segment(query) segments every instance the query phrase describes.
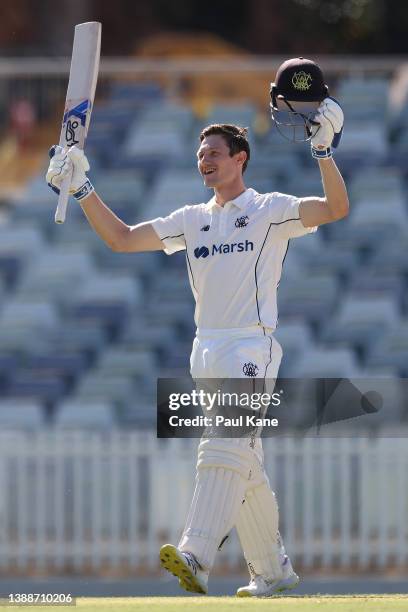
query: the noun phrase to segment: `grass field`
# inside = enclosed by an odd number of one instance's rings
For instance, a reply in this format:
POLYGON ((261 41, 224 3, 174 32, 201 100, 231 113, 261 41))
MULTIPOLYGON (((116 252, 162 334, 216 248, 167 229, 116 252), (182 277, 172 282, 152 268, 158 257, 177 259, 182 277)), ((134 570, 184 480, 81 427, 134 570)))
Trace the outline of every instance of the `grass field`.
MULTIPOLYGON (((188 612, 196 610, 206 612, 231 612, 236 610, 240 612, 250 612, 254 610, 270 610, 274 612, 316 611, 323 612, 346 612, 371 611, 378 612, 408 610, 408 595, 376 596, 372 595, 350 596, 323 596, 281 597, 261 600, 239 599, 232 597, 146 597, 124 598, 78 598, 74 610, 79 609, 89 612, 97 612, 105 610, 125 610, 153 612, 178 612, 184 608, 188 612)), ((18 609, 31 607, 35 612, 68 609, 71 607, 51 606, 18 606, 18 609)), ((1 605, 0 610, 15 610, 17 606, 7 606, 1 605)))

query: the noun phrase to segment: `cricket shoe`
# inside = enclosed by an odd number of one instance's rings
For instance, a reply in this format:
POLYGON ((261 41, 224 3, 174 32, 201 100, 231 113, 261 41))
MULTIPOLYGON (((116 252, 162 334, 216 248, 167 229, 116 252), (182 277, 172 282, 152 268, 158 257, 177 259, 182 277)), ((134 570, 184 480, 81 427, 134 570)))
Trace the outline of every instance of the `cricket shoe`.
POLYGON ((160 548, 160 560, 161 564, 164 568, 175 576, 179 578, 179 583, 181 587, 187 591, 205 594, 208 592, 208 578, 209 572, 203 570, 201 566, 194 556, 194 555, 188 552, 181 552, 174 546, 170 544, 166 544, 160 548))
POLYGON ((282 578, 275 580, 267 580, 261 576, 256 576, 251 580, 249 585, 239 588, 236 594, 239 597, 271 597, 285 591, 294 589, 300 582, 298 575, 294 571, 289 558, 286 554, 282 564, 282 569, 283 573, 282 578))

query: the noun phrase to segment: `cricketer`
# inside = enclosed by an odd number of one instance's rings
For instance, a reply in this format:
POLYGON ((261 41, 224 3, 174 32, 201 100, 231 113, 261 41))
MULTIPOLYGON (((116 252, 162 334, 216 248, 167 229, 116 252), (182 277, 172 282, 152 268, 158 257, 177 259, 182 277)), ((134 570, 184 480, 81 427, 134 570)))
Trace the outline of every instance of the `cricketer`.
MULTIPOLYGON (((104 242, 116 253, 163 250, 168 255, 185 250, 189 279, 196 304, 195 319, 197 329, 190 362, 193 379, 239 378, 276 379, 283 352, 274 335, 277 322, 277 289, 290 239, 314 232, 318 226, 340 220, 348 214, 349 204, 345 184, 332 156, 333 149, 339 144, 344 118, 340 105, 328 93, 321 70, 315 62, 302 58, 294 58, 281 64, 271 89, 272 120, 281 133, 290 133, 293 140, 310 141, 312 155, 318 162, 324 189, 324 197, 297 197, 276 192, 262 194, 244 184, 244 174, 250 160, 250 147, 246 128, 227 124, 210 125, 201 131, 197 156, 198 169, 206 186, 214 191, 213 197, 206 203, 185 206, 164 217, 130 226, 121 221, 100 199, 86 175, 89 165, 83 151, 74 146, 67 151, 55 146, 46 177, 47 183, 57 192, 65 176, 72 172, 70 193, 76 196, 91 226, 104 242)), ((208 590, 208 578, 220 544, 235 525, 250 574, 249 584, 238 589, 237 596, 268 597, 296 586, 299 580, 286 553, 279 534, 277 502, 264 469, 262 444, 259 436, 229 439, 204 437, 199 442, 195 489, 184 530, 177 546, 165 544, 159 553, 162 566, 177 577, 182 589, 205 594, 208 590)))

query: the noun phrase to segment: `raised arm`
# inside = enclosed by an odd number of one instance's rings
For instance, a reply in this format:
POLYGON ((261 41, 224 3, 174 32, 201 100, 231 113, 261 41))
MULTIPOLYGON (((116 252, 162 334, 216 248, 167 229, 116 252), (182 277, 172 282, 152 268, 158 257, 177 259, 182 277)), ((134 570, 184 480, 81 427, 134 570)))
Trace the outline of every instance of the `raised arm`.
POLYGON ((345 183, 332 157, 319 160, 319 164, 325 196, 324 198, 317 198, 311 197, 303 198, 299 207, 299 213, 301 221, 305 227, 313 227, 333 222, 347 216, 349 209, 349 202, 345 183))
POLYGON ((130 226, 126 224, 115 215, 103 202, 97 194, 93 192, 87 198, 80 202, 82 208, 91 226, 104 242, 115 252, 137 252, 163 250, 164 247, 162 242, 149 222, 141 223, 134 226, 130 226))
POLYGON ((343 128, 344 118, 340 105, 333 98, 326 98, 320 106, 315 121, 320 123, 320 127, 311 140, 311 146, 312 156, 318 160, 322 179, 325 198, 303 198, 299 208, 300 219, 305 227, 313 227, 333 222, 347 216, 349 209, 349 202, 345 183, 332 157, 331 147, 336 148, 340 141, 343 128))
POLYGON ((51 160, 46 177, 49 186, 58 193, 60 185, 71 164, 73 171, 70 192, 80 204, 91 226, 103 241, 115 252, 137 252, 163 250, 164 245, 149 222, 143 223, 133 226, 127 225, 115 215, 96 193, 85 173, 89 170, 89 164, 83 152, 75 147, 71 148, 67 154, 55 146, 51 151, 51 160))

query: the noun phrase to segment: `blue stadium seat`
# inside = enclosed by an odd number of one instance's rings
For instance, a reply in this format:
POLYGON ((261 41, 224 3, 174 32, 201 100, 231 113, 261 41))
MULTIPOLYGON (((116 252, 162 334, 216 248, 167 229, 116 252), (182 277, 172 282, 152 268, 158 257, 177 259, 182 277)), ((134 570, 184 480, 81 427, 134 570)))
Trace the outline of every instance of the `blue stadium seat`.
POLYGON ((319 378, 337 378, 358 376, 359 369, 359 365, 353 350, 349 348, 332 348, 315 347, 302 354, 289 370, 286 375, 290 377, 319 378))
POLYGON ((309 321, 321 323, 331 312, 336 303, 336 299, 339 289, 338 283, 333 275, 325 274, 311 274, 309 278, 305 277, 297 279, 294 283, 286 282, 282 282, 279 287, 278 294, 278 302, 279 312, 286 317, 304 317, 309 321))
MULTIPOLYGON (((115 375, 108 376, 105 371, 99 372, 96 368, 85 373, 74 390, 76 398, 82 402, 101 401, 107 401, 113 404, 118 408, 128 405, 133 402, 137 395, 137 390, 135 384, 129 376, 115 375)), ((154 377, 154 371, 150 374, 154 377)))
POLYGON ((163 98, 164 94, 162 87, 158 83, 152 82, 117 82, 113 81, 111 88, 109 97, 111 101, 131 101, 138 102, 144 105, 144 106, 159 101, 163 98))
POLYGON ((25 399, 10 399, 0 399, 0 426, 2 430, 11 429, 34 429, 43 428, 46 422, 43 408, 40 401, 25 399))
POLYGON ((253 105, 246 103, 240 104, 216 104, 211 110, 209 114, 206 118, 205 125, 203 122, 202 127, 215 123, 228 123, 251 128, 255 120, 256 114, 256 110, 253 105))
POLYGON ((327 343, 342 343, 366 349, 381 335, 388 329, 396 326, 400 318, 400 314, 397 301, 393 295, 377 297, 370 297, 351 294, 347 294, 343 299, 336 314, 324 324, 320 338, 327 343))
POLYGON ((151 219, 157 217, 166 215, 176 209, 188 204, 195 204, 207 202, 212 196, 208 190, 203 186, 203 182, 198 173, 192 173, 191 170, 172 170, 164 173, 160 176, 151 191, 143 209, 143 214, 151 219))
POLYGON ((390 366, 396 368, 401 376, 408 377, 408 320, 404 319, 399 321, 396 326, 388 330, 373 343, 368 353, 365 364, 369 367, 379 367, 390 366))
POLYGON ((82 353, 78 352, 68 352, 58 347, 58 349, 47 353, 40 353, 27 355, 24 360, 24 367, 34 375, 42 377, 46 376, 52 378, 62 379, 69 383, 72 382, 86 371, 88 363, 86 356, 82 353))
POLYGON ((292 321, 290 319, 279 323, 274 335, 280 344, 283 350, 283 355, 279 373, 280 377, 285 377, 287 372, 290 372, 296 361, 301 355, 306 353, 313 348, 314 344, 310 328, 301 319, 292 321))
POLYGON ((26 267, 25 271, 17 288, 17 296, 26 297, 31 300, 38 299, 47 294, 50 299, 69 301, 72 295, 72 287, 76 287, 77 291, 84 284, 88 285, 89 281, 96 273, 95 267, 91 257, 83 248, 58 248, 44 249, 40 256, 26 267))
POLYGON ((400 302, 404 293, 405 285, 403 277, 397 272, 392 273, 384 272, 373 267, 368 265, 352 270, 350 280, 347 289, 355 295, 378 297, 382 295, 393 295, 400 302))
POLYGON ((397 168, 385 166, 384 167, 376 165, 361 169, 357 169, 352 173, 351 178, 347 182, 348 191, 353 207, 366 200, 371 201, 382 201, 383 203, 388 200, 398 198, 404 201, 404 186, 402 172, 397 168))
POLYGON ((71 319, 65 317, 63 325, 56 330, 53 335, 53 347, 57 347, 62 353, 67 352, 79 353, 84 355, 86 359, 92 359, 102 351, 107 345, 109 341, 109 335, 103 324, 103 320, 97 319, 86 319, 83 321, 75 317, 71 319))
POLYGON ((6 330, 7 328, 18 327, 21 329, 25 329, 27 333, 37 330, 44 331, 55 329, 59 323, 59 316, 58 312, 52 304, 48 301, 46 296, 43 296, 41 300, 34 300, 14 298, 7 301, 0 312, 0 330, 6 330))
POLYGON ((401 255, 407 252, 408 248, 408 235, 397 233, 387 241, 381 240, 377 242, 376 247, 373 251, 368 263, 372 268, 377 270, 379 274, 396 274, 394 273, 403 274, 408 273, 408 258, 401 255))
POLYGON ((80 429, 89 428, 93 430, 105 429, 110 430, 115 427, 116 423, 115 410, 113 405, 107 401, 99 400, 101 401, 92 400, 88 401, 84 399, 75 398, 65 400, 60 403, 55 414, 54 424, 56 428, 73 429, 80 429))
POLYGON ((125 347, 110 347, 105 350, 101 356, 96 366, 99 374, 109 376, 121 375, 129 377, 145 377, 156 370, 156 361, 154 353, 150 350, 144 349, 139 349, 135 346, 131 347, 128 345, 125 347))
POLYGON ((32 225, 11 223, 0 225, 0 255, 3 257, 16 257, 25 261, 33 258, 45 248, 45 241, 42 232, 32 225))
POLYGON ((4 390, 4 396, 12 398, 30 398, 39 401, 48 406, 51 406, 65 395, 67 391, 67 385, 62 377, 56 378, 54 374, 50 374, 46 371, 43 376, 37 371, 22 369, 13 373, 9 378, 4 390))

